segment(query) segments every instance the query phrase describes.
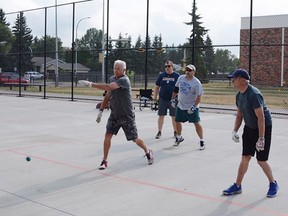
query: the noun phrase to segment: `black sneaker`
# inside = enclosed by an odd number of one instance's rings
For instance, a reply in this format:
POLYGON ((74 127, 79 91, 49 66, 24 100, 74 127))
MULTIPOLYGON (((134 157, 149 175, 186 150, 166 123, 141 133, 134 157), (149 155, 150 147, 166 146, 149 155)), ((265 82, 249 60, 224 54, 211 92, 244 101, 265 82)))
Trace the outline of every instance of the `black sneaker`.
POLYGON ((174 131, 174 136, 175 140, 177 136, 177 132, 175 131, 174 131))
POLYGON ((160 139, 161 137, 161 131, 159 131, 155 137, 155 139, 160 139))
POLYGON ((148 164, 150 165, 153 164, 154 160, 153 151, 149 149, 147 153, 146 153, 144 157, 146 156, 148 160, 148 164))
POLYGON ((204 141, 200 141, 200 146, 199 150, 204 150, 205 149, 205 145, 204 141))
POLYGON ((97 167, 101 170, 103 170, 107 168, 108 166, 108 162, 104 160, 103 159, 99 167, 97 167))
POLYGON ((176 142, 175 140, 174 146, 179 146, 179 145, 183 140, 184 142, 184 138, 182 136, 179 138, 176 137, 176 142))

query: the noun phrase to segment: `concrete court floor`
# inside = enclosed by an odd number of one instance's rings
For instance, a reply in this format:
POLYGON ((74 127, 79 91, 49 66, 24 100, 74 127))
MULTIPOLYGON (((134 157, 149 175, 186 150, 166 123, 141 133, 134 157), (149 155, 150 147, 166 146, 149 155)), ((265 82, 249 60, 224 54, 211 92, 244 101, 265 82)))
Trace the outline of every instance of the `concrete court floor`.
POLYGON ((154 139, 157 129, 157 117, 156 112, 146 109, 141 111, 136 107, 136 117, 139 135, 154 152, 155 158, 155 163, 149 166, 142 150, 133 143, 126 141, 122 130, 113 139, 110 153, 108 169, 101 171, 97 169, 102 157, 102 144, 105 127, 109 111, 105 111, 101 123, 97 124, 95 119, 98 112, 95 108, 95 103, 84 101, 75 101, 8 96, 0 96, 1 105, 0 109, 1 121, 0 138, 0 216, 7 216, 111 216, 115 215, 128 216, 172 216, 177 215, 188 216, 236 216, 241 215, 258 216, 266 215, 281 216, 288 215, 288 186, 287 182, 288 176, 287 168, 288 136, 287 118, 281 118, 277 117, 273 119, 273 142, 269 161, 280 187, 279 195, 275 198, 266 198, 268 183, 266 178, 253 158, 243 183, 243 194, 226 197, 221 195, 222 191, 234 182, 240 159, 241 146, 231 141, 231 130, 233 126, 234 118, 233 113, 224 113, 200 112, 205 135, 206 148, 203 152, 198 150, 198 140, 193 125, 183 124, 183 130, 184 142, 178 147, 173 147, 173 132, 170 118, 166 117, 163 134, 160 140, 154 139), (32 157, 30 163, 25 160, 26 156, 32 157))

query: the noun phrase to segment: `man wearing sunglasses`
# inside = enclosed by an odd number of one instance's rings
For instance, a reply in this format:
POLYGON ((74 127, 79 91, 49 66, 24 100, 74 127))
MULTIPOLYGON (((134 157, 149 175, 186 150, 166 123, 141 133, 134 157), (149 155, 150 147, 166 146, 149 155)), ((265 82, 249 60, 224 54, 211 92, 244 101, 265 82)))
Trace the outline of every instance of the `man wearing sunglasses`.
POLYGON ((177 132, 176 140, 174 146, 178 146, 184 139, 181 134, 182 130, 182 123, 188 122, 194 124, 196 132, 200 139, 199 146, 200 144, 200 150, 205 150, 205 145, 203 137, 203 129, 200 123, 199 108, 199 104, 201 100, 201 96, 203 95, 203 90, 201 82, 195 76, 196 69, 194 65, 191 64, 186 67, 186 73, 180 76, 176 82, 172 98, 175 98, 178 93, 178 103, 176 109, 176 115, 175 117, 177 132))
POLYGON ((174 131, 174 137, 176 137, 176 132, 175 113, 175 109, 176 108, 171 105, 171 99, 175 84, 177 80, 180 75, 176 72, 174 72, 173 67, 173 62, 168 60, 165 64, 165 72, 161 73, 156 81, 154 91, 154 100, 156 103, 158 100, 158 128, 158 132, 155 138, 160 139, 164 122, 164 118, 167 114, 167 110, 169 110, 169 115, 170 115, 172 119, 172 123, 174 131), (159 94, 159 101, 157 98, 159 94))

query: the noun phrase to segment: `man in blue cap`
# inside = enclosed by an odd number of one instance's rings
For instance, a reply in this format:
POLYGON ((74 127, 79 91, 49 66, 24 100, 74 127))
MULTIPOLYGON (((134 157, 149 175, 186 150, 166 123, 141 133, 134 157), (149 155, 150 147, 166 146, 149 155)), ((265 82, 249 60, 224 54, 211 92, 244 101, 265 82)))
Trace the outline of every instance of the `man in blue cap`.
POLYGON ((235 72, 227 77, 231 79, 234 86, 239 91, 236 95, 236 99, 237 113, 232 134, 232 140, 235 142, 239 142, 239 137, 236 133, 240 127, 243 119, 245 123, 242 136, 242 158, 238 170, 236 181, 232 186, 223 191, 224 195, 242 194, 242 189, 241 184, 245 174, 247 172, 250 160, 256 154, 256 158, 258 163, 269 180, 269 189, 267 193, 267 197, 276 197, 279 187, 273 176, 271 167, 268 163, 269 152, 271 143, 272 121, 270 112, 266 105, 261 92, 255 87, 250 84, 250 77, 247 71, 243 69, 237 69, 235 72))

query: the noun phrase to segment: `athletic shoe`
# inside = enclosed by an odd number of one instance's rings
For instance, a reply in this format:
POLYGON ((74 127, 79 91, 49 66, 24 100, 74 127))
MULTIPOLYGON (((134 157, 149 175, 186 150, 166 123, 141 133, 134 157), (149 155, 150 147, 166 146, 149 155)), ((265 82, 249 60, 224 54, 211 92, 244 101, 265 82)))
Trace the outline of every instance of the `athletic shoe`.
POLYGON ((153 151, 149 149, 147 153, 146 153, 144 157, 146 156, 148 160, 148 164, 150 165, 153 164, 154 160, 153 151))
POLYGON ((184 138, 182 136, 179 138, 176 137, 176 142, 175 140, 174 146, 178 146, 183 140, 184 142, 184 138))
POLYGON ((104 160, 102 160, 101 165, 100 163, 99 169, 102 170, 106 169, 108 166, 108 162, 104 160))
POLYGON ((223 195, 227 195, 240 194, 242 193, 242 189, 240 184, 240 186, 236 186, 238 185, 235 183, 234 184, 225 190, 223 191, 223 195))
POLYGON ((161 137, 161 131, 159 131, 155 137, 155 139, 160 139, 161 137))
POLYGON ((199 150, 204 150, 205 149, 205 145, 204 141, 200 141, 200 146, 199 150))
POLYGON ((177 132, 175 131, 174 131, 174 136, 175 140, 177 136, 177 132))
POLYGON ((272 198, 277 196, 277 191, 279 190, 279 186, 277 182, 275 181, 271 183, 270 183, 268 192, 267 193, 267 197, 272 198))

